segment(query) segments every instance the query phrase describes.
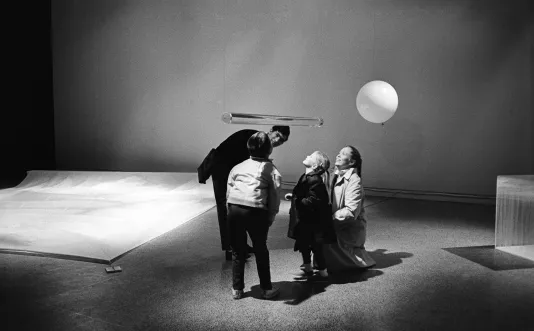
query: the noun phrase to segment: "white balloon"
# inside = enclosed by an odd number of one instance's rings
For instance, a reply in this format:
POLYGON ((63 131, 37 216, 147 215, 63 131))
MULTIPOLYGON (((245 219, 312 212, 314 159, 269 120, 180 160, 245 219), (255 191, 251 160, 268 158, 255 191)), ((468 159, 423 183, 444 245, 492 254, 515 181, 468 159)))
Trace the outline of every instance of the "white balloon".
POLYGON ((398 106, 398 96, 394 88, 387 82, 377 80, 366 83, 357 94, 356 103, 357 108, 361 116, 368 121, 374 123, 384 123, 392 117, 396 111, 398 106))

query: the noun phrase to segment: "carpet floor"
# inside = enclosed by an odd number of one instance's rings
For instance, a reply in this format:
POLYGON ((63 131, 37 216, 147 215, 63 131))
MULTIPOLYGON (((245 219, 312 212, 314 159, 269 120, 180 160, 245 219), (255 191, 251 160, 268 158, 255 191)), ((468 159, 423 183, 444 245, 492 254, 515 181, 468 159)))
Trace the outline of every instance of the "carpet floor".
POLYGON ((0 310, 2 315, 1 330, 10 330, 534 330, 534 266, 528 261, 494 250, 495 206, 473 204, 367 197, 368 232, 366 248, 377 262, 377 266, 365 272, 356 272, 339 275, 326 283, 308 283, 297 280, 301 256, 293 250, 293 240, 286 237, 288 222, 288 202, 283 202, 280 213, 270 231, 268 245, 270 252, 272 282, 282 291, 276 301, 261 300, 254 256, 250 258, 245 271, 245 298, 233 301, 231 294, 231 262, 226 262, 220 247, 218 223, 214 208, 192 220, 150 241, 130 252, 113 264, 122 268, 122 272, 105 273, 105 265, 43 257, 6 254, 0 254, 0 310))

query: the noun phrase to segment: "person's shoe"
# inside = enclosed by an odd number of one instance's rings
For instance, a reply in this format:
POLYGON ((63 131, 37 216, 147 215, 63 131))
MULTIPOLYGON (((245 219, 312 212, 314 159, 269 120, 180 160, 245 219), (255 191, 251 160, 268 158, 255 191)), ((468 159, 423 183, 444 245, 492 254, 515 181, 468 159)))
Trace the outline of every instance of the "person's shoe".
POLYGON ((262 290, 262 298, 267 300, 272 299, 279 295, 279 289, 278 289, 274 287, 272 289, 268 290, 262 290))
POLYGON ((312 275, 307 278, 308 281, 317 282, 327 282, 329 281, 329 277, 328 273, 325 268, 324 270, 320 270, 320 271, 312 275))
POLYGON ((300 267, 300 268, 303 272, 307 274, 309 273, 313 273, 313 269, 311 265, 312 264, 302 264, 300 267))
MULTIPOLYGON (((225 252, 225 257, 226 261, 232 261, 233 252, 232 250, 228 250, 226 251, 225 252)), ((247 251, 246 257, 245 255, 245 260, 250 258, 251 256, 247 251)))
POLYGON ((233 299, 237 300, 242 298, 243 296, 243 292, 244 294, 243 290, 236 290, 232 289, 232 295, 233 299))

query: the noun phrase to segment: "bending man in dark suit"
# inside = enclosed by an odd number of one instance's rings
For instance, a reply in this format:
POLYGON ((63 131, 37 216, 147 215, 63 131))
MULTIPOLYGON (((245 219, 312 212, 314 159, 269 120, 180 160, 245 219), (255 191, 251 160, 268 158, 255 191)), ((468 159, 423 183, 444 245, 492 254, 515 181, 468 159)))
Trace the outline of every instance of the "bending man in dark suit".
MULTIPOLYGON (((248 140, 257 130, 245 129, 237 132, 231 135, 216 148, 211 171, 212 180, 217 208, 222 250, 226 251, 226 260, 231 260, 231 250, 227 224, 227 213, 226 198, 228 177, 231 170, 234 166, 246 160, 250 157, 247 145, 248 140)), ((268 133, 270 139, 273 147, 279 146, 288 140, 290 132, 289 126, 273 126, 268 133)))

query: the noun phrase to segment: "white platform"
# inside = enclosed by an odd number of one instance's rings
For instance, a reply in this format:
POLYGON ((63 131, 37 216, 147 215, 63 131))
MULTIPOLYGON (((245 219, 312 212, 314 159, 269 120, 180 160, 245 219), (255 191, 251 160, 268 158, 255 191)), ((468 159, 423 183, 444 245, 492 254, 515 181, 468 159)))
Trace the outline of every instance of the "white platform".
POLYGON ((496 247, 496 249, 518 256, 534 261, 534 245, 524 245, 522 246, 514 246, 496 247))
POLYGON ((495 247, 503 251, 529 259, 534 261, 534 175, 497 176, 496 214, 495 237, 495 247))
POLYGON ((198 184, 197 173, 142 173, 120 172, 56 171, 30 171, 22 183, 14 188, 0 190, 0 251, 6 252, 50 255, 79 258, 94 262, 109 263, 126 252, 192 219, 215 206, 211 180, 204 184, 198 184))

